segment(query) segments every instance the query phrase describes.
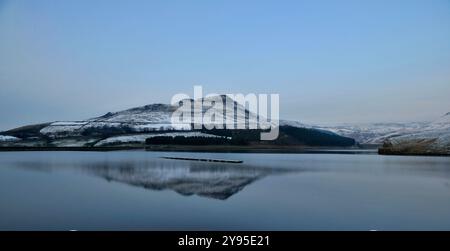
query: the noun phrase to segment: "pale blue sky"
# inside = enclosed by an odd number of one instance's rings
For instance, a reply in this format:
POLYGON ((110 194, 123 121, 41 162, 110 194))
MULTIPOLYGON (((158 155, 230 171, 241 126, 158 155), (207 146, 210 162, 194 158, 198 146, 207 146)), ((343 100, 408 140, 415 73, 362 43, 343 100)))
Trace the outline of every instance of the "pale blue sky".
POLYGON ((313 123, 419 121, 433 119, 450 111, 450 0, 360 1, 226 1, 212 0, 148 1, 50 0, 0 0, 0 130, 24 124, 58 120, 73 120, 93 117, 104 113, 157 102, 168 103, 173 94, 181 92, 192 94, 194 85, 203 85, 206 92, 223 93, 280 93, 281 117, 313 123))

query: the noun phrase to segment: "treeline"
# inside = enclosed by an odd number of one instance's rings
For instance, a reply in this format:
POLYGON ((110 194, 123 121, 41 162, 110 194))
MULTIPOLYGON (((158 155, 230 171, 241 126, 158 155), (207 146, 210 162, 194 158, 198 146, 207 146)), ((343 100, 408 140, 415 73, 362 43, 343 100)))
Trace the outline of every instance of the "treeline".
POLYGON ((178 136, 174 137, 170 136, 157 136, 146 139, 146 144, 161 145, 243 145, 269 144, 278 145, 296 145, 319 146, 335 146, 346 147, 355 145, 355 140, 351 138, 341 136, 330 132, 306 128, 300 128, 288 126, 281 126, 278 139, 271 141, 260 141, 261 130, 225 130, 217 129, 201 131, 202 132, 218 136, 219 137, 208 137, 200 136, 192 137, 178 136))
POLYGON ((233 144, 232 140, 225 137, 205 137, 197 136, 193 137, 177 136, 173 137, 169 136, 154 136, 156 137, 147 138, 146 140, 146 144, 151 145, 159 145, 163 144, 171 145, 169 144, 180 145, 210 145, 229 144, 233 144))
POLYGON ((232 137, 232 144, 238 145, 257 144, 291 145, 325 146, 336 146, 345 147, 352 146, 356 143, 354 139, 338 135, 331 132, 313 129, 288 126, 279 126, 279 136, 276 140, 270 141, 261 141, 260 136, 263 131, 259 129, 255 130, 241 130, 237 129, 233 130, 227 130, 215 129, 202 131, 205 133, 221 136, 232 137))
POLYGON ((256 143, 260 142, 260 136, 261 130, 259 129, 225 129, 227 130, 221 129, 214 129, 210 130, 202 129, 201 132, 218 136, 225 137, 230 137, 231 139, 230 143, 236 145, 247 145, 251 143, 256 143))
POLYGON ((221 144, 238 145, 247 145, 251 143, 255 143, 259 142, 261 130, 246 130, 240 129, 230 130, 216 129, 208 130, 204 129, 199 131, 201 132, 214 135, 219 137, 208 137, 200 136, 192 137, 178 136, 174 137, 168 136, 159 136, 153 137, 146 139, 146 144, 166 144, 189 145, 217 145, 221 144))

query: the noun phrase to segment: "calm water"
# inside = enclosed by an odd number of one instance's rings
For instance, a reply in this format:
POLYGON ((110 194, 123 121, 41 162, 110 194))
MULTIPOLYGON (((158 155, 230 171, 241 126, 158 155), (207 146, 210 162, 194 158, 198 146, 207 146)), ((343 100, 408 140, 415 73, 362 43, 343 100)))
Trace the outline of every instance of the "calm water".
POLYGON ((0 152, 0 230, 235 230, 420 230, 450 230, 450 158, 440 157, 413 157, 337 154, 226 154, 204 153, 174 153, 131 151, 115 152, 0 152), (161 156, 184 156, 243 160, 244 164, 210 163, 161 159, 161 156))

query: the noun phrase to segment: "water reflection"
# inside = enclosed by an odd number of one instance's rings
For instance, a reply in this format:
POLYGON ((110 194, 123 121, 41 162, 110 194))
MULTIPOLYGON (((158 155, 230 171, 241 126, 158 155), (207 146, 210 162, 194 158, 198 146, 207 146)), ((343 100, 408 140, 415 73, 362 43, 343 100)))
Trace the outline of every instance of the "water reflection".
POLYGON ((450 158, 432 157, 323 154, 224 154, 202 153, 170 153, 130 151, 112 152, 0 152, 0 230, 217 230, 370 230, 450 230, 450 158), (159 159, 159 156, 172 156, 244 160, 244 164, 209 163, 159 159))
POLYGON ((106 179, 108 181, 112 181, 152 190, 171 190, 186 196, 196 195, 214 199, 225 200, 242 190, 246 186, 266 176, 294 172, 294 169, 280 168, 257 167, 243 164, 215 163, 207 163, 191 161, 176 160, 156 159, 142 160, 86 161, 80 161, 76 163, 60 162, 37 163, 35 162, 22 162, 18 163, 21 168, 31 169, 41 171, 51 171, 65 169, 75 169, 87 174, 106 179))
MULTIPOLYGON (((357 175, 373 177, 402 177, 413 176, 423 178, 437 178, 441 181, 449 182, 450 172, 448 158, 405 157, 389 157, 365 155, 356 156, 333 155, 238 155, 242 158, 246 158, 244 164, 216 163, 161 159, 156 154, 152 156, 147 153, 118 153, 113 154, 63 153, 48 155, 41 154, 25 159, 18 154, 2 159, 2 163, 11 167, 49 173, 57 171, 70 170, 111 181, 156 191, 163 190, 171 190, 185 196, 197 195, 203 197, 221 200, 226 200, 254 182, 270 175, 278 175, 297 172, 308 173, 320 173, 342 177, 357 175)), ((444 187, 449 187, 447 182, 444 187)))
POLYGON ((246 186, 259 179, 271 174, 287 172, 287 170, 272 169, 264 168, 253 168, 248 166, 232 164, 228 164, 194 163, 190 162, 184 164, 176 163, 172 163, 178 161, 171 161, 167 163, 162 160, 151 163, 135 162, 109 163, 108 162, 92 164, 83 167, 86 171, 97 176, 102 177, 109 181, 114 181, 128 184, 153 190, 160 190, 169 189, 183 195, 195 195, 217 199, 224 200, 240 191, 246 186))

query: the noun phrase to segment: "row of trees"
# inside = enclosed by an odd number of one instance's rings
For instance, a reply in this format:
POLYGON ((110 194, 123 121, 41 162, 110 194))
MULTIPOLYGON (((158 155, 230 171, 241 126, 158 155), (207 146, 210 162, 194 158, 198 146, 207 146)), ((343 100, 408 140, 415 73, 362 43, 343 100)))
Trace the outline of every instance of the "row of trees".
POLYGON ((205 137, 199 136, 195 137, 175 136, 177 137, 165 136, 158 136, 149 138, 146 140, 146 144, 168 144, 185 145, 224 145, 222 144, 235 145, 264 144, 287 145, 294 145, 323 146, 352 146, 355 144, 355 140, 332 133, 313 129, 292 127, 288 126, 280 126, 280 136, 277 140, 271 141, 260 141, 260 136, 261 130, 215 130, 203 131, 206 133, 215 135, 219 137, 205 137))
POLYGON ((174 144, 175 145, 211 145, 228 144, 232 144, 232 140, 225 137, 203 137, 199 136, 193 137, 178 136, 174 137, 168 136, 154 136, 156 137, 147 138, 146 140, 146 144, 161 145, 161 144, 166 145, 174 144))

